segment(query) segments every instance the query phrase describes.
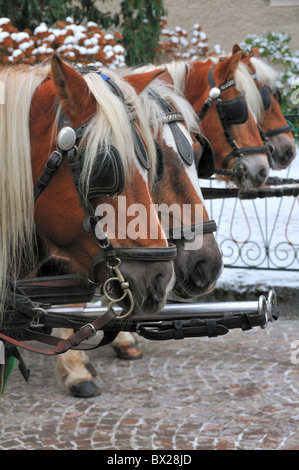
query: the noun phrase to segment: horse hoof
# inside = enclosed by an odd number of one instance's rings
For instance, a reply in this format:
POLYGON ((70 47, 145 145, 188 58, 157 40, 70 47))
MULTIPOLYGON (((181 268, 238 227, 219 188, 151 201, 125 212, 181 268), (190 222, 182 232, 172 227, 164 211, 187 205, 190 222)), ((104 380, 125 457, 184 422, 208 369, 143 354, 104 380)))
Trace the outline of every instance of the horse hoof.
POLYGON ((135 360, 140 359, 144 356, 143 355, 142 351, 138 348, 137 348, 135 344, 129 343, 120 343, 112 347, 116 353, 116 357, 120 359, 127 360, 135 360))
POLYGON ((71 394, 75 397, 86 398, 95 397, 100 395, 100 390, 93 382, 85 381, 72 386, 70 389, 71 394))
POLYGON ((97 373, 95 369, 90 362, 86 364, 85 363, 85 367, 89 373, 90 373, 92 377, 96 377, 97 375, 97 373))

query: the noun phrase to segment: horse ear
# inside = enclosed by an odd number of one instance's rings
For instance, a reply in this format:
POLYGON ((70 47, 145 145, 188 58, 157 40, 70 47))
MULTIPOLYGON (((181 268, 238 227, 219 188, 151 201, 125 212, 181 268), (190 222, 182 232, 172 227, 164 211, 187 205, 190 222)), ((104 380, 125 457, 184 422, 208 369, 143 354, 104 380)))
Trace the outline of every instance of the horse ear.
POLYGON ((153 70, 149 72, 137 74, 129 75, 123 78, 136 90, 137 94, 138 94, 142 92, 151 82, 153 80, 165 71, 160 69, 158 70, 153 70))
POLYGON ((232 49, 232 54, 234 54, 242 49, 240 47, 238 44, 234 44, 233 48, 232 49))
POLYGON ((79 110, 82 113, 86 107, 88 101, 90 106, 90 97, 88 87, 83 77, 70 66, 63 62, 58 55, 54 54, 51 61, 51 68, 52 76, 58 97, 60 98, 63 107, 70 119, 79 113, 79 110))
POLYGON ((260 53, 258 47, 252 47, 251 52, 252 50, 252 55, 255 57, 260 57, 260 53))
POLYGON ((226 81, 234 75, 234 73, 238 66, 241 60, 243 55, 243 50, 242 52, 241 50, 236 52, 227 60, 219 62, 217 69, 218 70, 219 78, 221 78, 221 81, 224 82, 226 81))
POLYGON ((247 54, 243 51, 242 50, 238 44, 235 44, 232 49, 232 54, 234 54, 240 51, 242 52, 242 61, 243 63, 248 64, 252 56, 252 53, 247 54))

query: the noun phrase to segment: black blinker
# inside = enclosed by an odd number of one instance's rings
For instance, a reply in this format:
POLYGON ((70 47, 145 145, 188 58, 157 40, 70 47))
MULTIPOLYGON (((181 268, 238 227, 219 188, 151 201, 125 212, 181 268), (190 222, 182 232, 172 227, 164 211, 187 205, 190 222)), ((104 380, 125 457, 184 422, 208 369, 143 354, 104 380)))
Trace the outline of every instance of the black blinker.
POLYGON ((281 106, 282 100, 282 98, 281 93, 277 88, 273 93, 273 94, 275 98, 281 106))
POLYGON ((88 199, 91 199, 95 197, 116 195, 122 193, 124 186, 124 167, 120 156, 116 148, 110 145, 108 153, 100 148, 99 149, 97 156, 92 169, 90 182, 89 184, 88 199))
POLYGON ((215 157, 214 152, 210 143, 208 139, 204 136, 200 134, 196 134, 195 136, 197 140, 198 140, 202 147, 202 155, 198 164, 197 170, 199 178, 204 178, 212 176, 215 171, 215 157))
POLYGON ((246 101, 243 99, 242 94, 236 98, 230 100, 226 100, 221 102, 222 111, 225 121, 229 126, 235 124, 241 124, 245 123, 248 119, 248 110, 246 101))
POLYGON ((161 180, 165 173, 165 161, 163 152, 162 147, 159 142, 155 139, 156 153, 156 169, 155 182, 159 182, 161 180))
POLYGON ((263 104, 264 109, 265 111, 269 109, 271 102, 271 96, 269 88, 266 86, 262 86, 259 90, 263 104))
POLYGON ((138 132, 134 126, 133 124, 132 127, 134 142, 136 154, 139 161, 146 170, 150 170, 150 165, 148 155, 146 149, 138 132))

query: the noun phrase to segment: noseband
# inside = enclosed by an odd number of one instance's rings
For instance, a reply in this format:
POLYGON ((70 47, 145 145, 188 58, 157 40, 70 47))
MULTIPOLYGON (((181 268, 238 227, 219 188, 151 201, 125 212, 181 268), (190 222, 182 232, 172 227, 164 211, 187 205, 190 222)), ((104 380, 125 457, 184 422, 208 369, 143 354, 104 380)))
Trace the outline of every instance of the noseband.
POLYGON ((222 168, 226 169, 230 160, 234 157, 238 159, 248 154, 265 153, 269 156, 269 149, 267 145, 262 146, 244 147, 239 147, 232 135, 230 131, 230 126, 234 124, 240 124, 245 123, 248 119, 248 113, 247 104, 244 98, 244 93, 242 93, 237 97, 231 100, 222 100, 220 96, 222 92, 235 85, 235 80, 232 79, 223 84, 218 87, 216 87, 213 77, 215 65, 209 72, 208 77, 210 88, 209 96, 197 116, 199 122, 202 120, 214 101, 216 102, 216 107, 222 126, 226 140, 232 148, 232 152, 225 157, 222 164, 222 168))
MULTIPOLYGON (((84 229, 88 232, 93 232, 101 249, 92 259, 88 279, 92 284, 96 284, 96 266, 105 261, 111 275, 102 286, 103 291, 109 302, 109 308, 128 297, 130 305, 129 310, 119 317, 124 318, 130 315, 134 308, 134 300, 129 284, 121 274, 120 266, 123 259, 135 261, 171 261, 177 256, 177 249, 175 245, 170 243, 168 247, 113 247, 106 233, 95 228, 99 219, 95 216, 91 201, 95 197, 116 195, 122 192, 124 185, 124 172, 120 156, 116 148, 112 146, 108 148, 98 147, 95 170, 92 175, 90 187, 87 196, 87 200, 82 196, 83 189, 80 184, 80 177, 83 165, 84 148, 78 148, 78 144, 83 136, 88 123, 74 128, 70 127, 72 122, 60 111, 59 124, 60 130, 58 134, 56 150, 52 152, 41 175, 37 180, 34 190, 34 201, 36 202, 40 195, 46 188, 62 162, 63 158, 67 158, 73 177, 74 182, 87 217, 83 222, 84 229), (119 299, 111 296, 111 286, 114 281, 119 283, 122 293, 119 299), (104 165, 101 161, 104 153, 106 157, 104 165)), ((135 150, 139 160, 145 168, 149 169, 147 152, 137 131, 131 122, 134 135, 135 150)), ((108 76, 101 77, 107 82, 115 94, 124 101, 122 93, 118 87, 108 76)))

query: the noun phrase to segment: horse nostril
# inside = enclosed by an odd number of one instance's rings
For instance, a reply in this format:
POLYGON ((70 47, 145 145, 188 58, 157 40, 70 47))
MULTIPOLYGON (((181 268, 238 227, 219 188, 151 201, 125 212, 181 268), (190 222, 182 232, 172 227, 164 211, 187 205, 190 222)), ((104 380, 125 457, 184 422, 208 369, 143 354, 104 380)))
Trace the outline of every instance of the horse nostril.
POLYGON ((273 155, 275 151, 275 149, 274 145, 268 143, 268 147, 271 155, 273 155))
POLYGON ((294 156, 294 151, 292 147, 289 147, 286 152, 286 154, 289 160, 291 160, 294 156))
POLYGON ((163 276, 162 274, 158 274, 154 280, 152 288, 152 295, 154 299, 158 302, 159 302, 164 299, 165 292, 162 281, 163 280, 163 276))
POLYGON ((190 274, 190 276, 194 284, 200 287, 205 279, 207 274, 206 272, 208 267, 205 259, 203 259, 197 263, 194 267, 190 274))
POLYGON ((257 176, 257 180, 261 182, 262 182, 266 179, 267 175, 267 172, 265 168, 262 168, 259 172, 257 176))

